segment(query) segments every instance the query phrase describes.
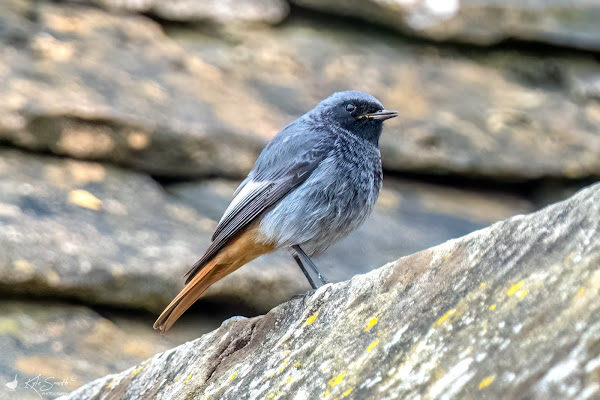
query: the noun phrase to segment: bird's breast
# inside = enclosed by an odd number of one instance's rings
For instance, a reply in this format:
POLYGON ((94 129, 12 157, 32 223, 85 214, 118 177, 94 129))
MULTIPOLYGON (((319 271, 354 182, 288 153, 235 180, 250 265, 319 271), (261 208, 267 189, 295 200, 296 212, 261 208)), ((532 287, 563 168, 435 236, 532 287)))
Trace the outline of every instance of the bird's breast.
POLYGON ((335 147, 327 158, 320 164, 306 181, 282 199, 274 208, 264 215, 261 224, 261 230, 267 239, 276 241, 279 248, 299 244, 309 253, 318 253, 344 237, 363 223, 372 211, 381 187, 382 178, 379 151, 375 148, 357 148, 358 143, 337 143, 335 147))

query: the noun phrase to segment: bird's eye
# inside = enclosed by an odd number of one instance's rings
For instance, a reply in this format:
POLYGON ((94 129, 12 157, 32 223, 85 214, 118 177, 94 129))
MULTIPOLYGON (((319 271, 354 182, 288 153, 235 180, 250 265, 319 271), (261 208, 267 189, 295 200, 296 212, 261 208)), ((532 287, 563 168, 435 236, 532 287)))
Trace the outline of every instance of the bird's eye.
POLYGON ((351 112, 353 112, 356 108, 357 107, 353 104, 351 103, 346 106, 346 111, 351 112))

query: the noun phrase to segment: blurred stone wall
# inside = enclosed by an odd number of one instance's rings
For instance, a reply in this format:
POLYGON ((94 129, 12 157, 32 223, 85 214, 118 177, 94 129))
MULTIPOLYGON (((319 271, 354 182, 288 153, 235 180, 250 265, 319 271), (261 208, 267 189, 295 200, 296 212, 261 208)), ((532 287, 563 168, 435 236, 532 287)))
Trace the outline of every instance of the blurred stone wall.
POLYGON ((150 331, 151 322, 181 287, 180 277, 208 246, 210 236, 239 181, 246 175, 265 143, 281 128, 336 90, 356 89, 370 92, 401 115, 387 124, 381 142, 385 185, 375 212, 365 226, 315 260, 331 280, 340 281, 406 255, 468 233, 515 214, 528 212, 564 197, 600 177, 600 4, 591 0, 565 2, 427 1, 261 1, 5 0, 0 3, 0 309, 0 347, 6 350, 0 364, 0 380, 7 383, 18 377, 22 398, 38 398, 34 390, 23 385, 37 376, 78 377, 69 381, 70 389, 109 372, 115 372, 213 327, 228 315, 261 313, 309 287, 286 252, 260 258, 216 285, 171 336, 159 337, 150 331), (144 340, 144 351, 124 345, 144 340), (105 354, 92 363, 90 354, 105 354), (126 337, 116 345, 110 337, 126 337))

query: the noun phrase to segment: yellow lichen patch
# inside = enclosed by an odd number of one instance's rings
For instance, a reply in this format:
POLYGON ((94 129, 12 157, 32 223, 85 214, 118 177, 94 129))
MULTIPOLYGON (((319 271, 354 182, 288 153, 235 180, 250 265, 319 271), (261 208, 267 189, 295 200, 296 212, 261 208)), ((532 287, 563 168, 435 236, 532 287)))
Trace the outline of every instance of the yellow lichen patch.
POLYGON ((436 368, 431 372, 431 376, 433 379, 433 381, 437 381, 447 374, 447 371, 441 368, 436 368))
POLYGON ((235 372, 231 375, 231 376, 229 380, 232 381, 237 377, 238 373, 237 371, 235 372))
POLYGON ((484 288, 486 286, 486 282, 482 282, 480 285, 481 288, 484 288))
POLYGON ((517 292, 517 295, 520 301, 521 300, 528 294, 528 291, 524 289, 517 292))
POLYGON ((278 369, 279 372, 283 372, 285 368, 286 368, 289 363, 289 360, 284 360, 283 362, 283 366, 278 369))
POLYGON ((141 366, 139 367, 133 371, 131 372, 131 376, 133 377, 137 375, 137 374, 145 367, 141 366))
POLYGON ((302 368, 302 363, 298 362, 297 361, 294 365, 293 363, 293 367, 294 367, 298 369, 302 368))
POLYGON ((456 309, 454 308, 453 308, 449 310, 437 320, 434 324, 435 326, 439 326, 440 325, 450 317, 456 313, 456 309))
POLYGON ((180 377, 176 377, 173 381, 174 382, 178 382, 180 379, 180 377))
POLYGON ((375 317, 368 321, 367 325, 364 329, 365 333, 366 332, 372 329, 378 322, 378 318, 376 317, 375 317))
POLYGON ((145 148, 149 145, 150 140, 147 134, 143 132, 133 132, 128 135, 127 139, 129 146, 135 150, 141 150, 145 148))
POLYGON ((279 396, 280 395, 280 391, 277 391, 279 392, 269 394, 267 397, 269 399, 271 399, 275 397, 275 396, 279 396))
POLYGON ((312 324, 313 323, 314 323, 318 316, 318 310, 317 312, 310 316, 306 321, 304 325, 306 325, 307 326, 312 324))
POLYGON ((17 260, 13 261, 12 266, 13 267, 12 272, 14 276, 21 279, 25 279, 34 275, 35 269, 31 263, 26 260, 22 259, 17 260))
POLYGON ((51 286, 55 286, 59 284, 61 280, 60 276, 54 271, 53 270, 49 270, 45 272, 45 278, 47 283, 51 286))
POLYGON ((370 353, 379 343, 380 342, 379 339, 375 339, 371 344, 370 343, 366 350, 367 353, 370 353))
POLYGON ((183 382, 184 383, 185 383, 190 380, 193 376, 191 373, 189 376, 187 376, 183 382))
POLYGON ((525 282, 521 281, 514 285, 506 292, 507 296, 511 296, 518 292, 520 290, 524 283, 525 282))
POLYGON ((63 128, 63 133, 57 144, 58 148, 75 156, 80 157, 96 157, 108 154, 113 151, 115 145, 110 129, 96 126, 92 126, 82 123, 67 126, 63 128))
POLYGON ((33 273, 34 269, 32 265, 28 261, 21 259, 19 259, 12 262, 15 271, 25 275, 29 275, 33 273))
POLYGON ((325 397, 329 396, 330 393, 328 389, 323 393, 322 392, 321 397, 325 397))
POLYGON ((576 293, 574 297, 574 299, 578 299, 584 296, 586 291, 586 289, 585 287, 581 287, 576 293))
POLYGON ((112 386, 114 382, 114 379, 110 381, 109 384, 105 387, 108 389, 110 389, 112 386))
POLYGON ((64 177, 68 180, 72 182, 73 180, 79 184, 85 184, 89 182, 103 182, 106 178, 106 171, 105 167, 99 164, 92 164, 88 162, 74 161, 70 161, 68 165, 71 177, 64 177))
POLYGON ((102 205, 102 201, 96 197, 92 194, 84 190, 74 190, 69 193, 68 197, 68 201, 73 204, 86 208, 94 210, 99 210, 102 205))
POLYGON ((18 334, 19 332, 19 328, 17 322, 13 319, 12 319, 5 317, 0 317, 0 334, 18 334))
POLYGON ((492 311, 496 309, 496 304, 493 304, 489 307, 490 308, 488 309, 492 311))
POLYGON ((329 380, 328 383, 331 387, 335 387, 337 385, 341 383, 346 374, 346 371, 343 372, 337 376, 329 380))
POLYGON ((75 52, 75 46, 56 39, 51 35, 47 34, 45 35, 38 35, 32 43, 32 47, 38 52, 41 57, 54 61, 63 62, 70 60, 75 52))
POLYGON ((291 375, 285 382, 284 384, 289 384, 293 379, 293 378, 291 375))
POLYGON ((566 263, 570 263, 573 259, 575 257, 575 253, 573 252, 572 252, 568 254, 565 258, 564 262, 566 263))
POLYGON ((347 390, 343 393, 343 397, 347 397, 354 389, 355 388, 351 388, 347 390))
POLYGON ((53 30, 61 32, 72 32, 85 33, 89 32, 90 28, 89 24, 86 23, 83 18, 80 18, 72 16, 67 16, 48 13, 49 14, 44 16, 46 22, 53 30))
POLYGON ((478 387, 479 389, 480 390, 492 384, 494 380, 494 377, 490 376, 489 376, 485 378, 480 382, 478 387))
POLYGON ((113 277, 117 279, 122 278, 125 274, 125 270, 122 264, 113 264, 109 267, 111 267, 111 271, 110 271, 113 277))
POLYGON ((592 103, 588 105, 587 106, 585 110, 587 118, 592 122, 598 124, 600 124, 600 105, 593 103, 592 103))

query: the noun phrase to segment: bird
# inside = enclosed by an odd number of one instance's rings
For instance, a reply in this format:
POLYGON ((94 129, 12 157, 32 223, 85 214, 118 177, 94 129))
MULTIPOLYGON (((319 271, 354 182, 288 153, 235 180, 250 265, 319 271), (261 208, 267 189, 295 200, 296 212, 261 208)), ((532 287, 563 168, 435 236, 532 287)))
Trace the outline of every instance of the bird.
POLYGON ((258 157, 253 168, 234 193, 233 198, 220 220, 212 237, 212 241, 205 253, 184 276, 185 286, 159 316, 152 327, 164 334, 190 306, 197 301, 208 287, 257 257, 284 248, 291 250, 293 257, 313 288, 317 287, 305 268, 304 263, 316 272, 322 284, 328 283, 309 257, 322 252, 360 226, 372 211, 382 186, 383 177, 379 144, 384 121, 397 116, 398 112, 385 109, 379 100, 365 92, 350 90, 333 93, 308 112, 286 126, 268 142, 258 157))

